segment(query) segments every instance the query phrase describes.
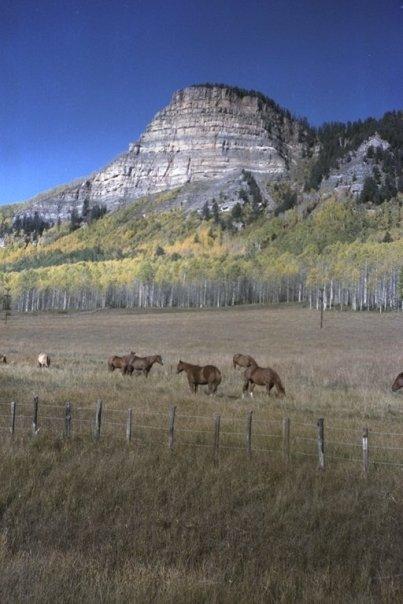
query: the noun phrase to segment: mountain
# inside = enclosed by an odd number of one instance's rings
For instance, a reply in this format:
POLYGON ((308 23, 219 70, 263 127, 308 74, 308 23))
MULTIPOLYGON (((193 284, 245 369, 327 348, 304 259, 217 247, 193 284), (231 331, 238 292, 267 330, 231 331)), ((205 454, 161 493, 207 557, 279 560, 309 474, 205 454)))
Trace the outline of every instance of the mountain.
POLYGON ((160 192, 174 191, 158 209, 164 210, 174 207, 197 210, 216 199, 221 210, 229 210, 239 201, 242 205, 250 195, 259 204, 273 211, 281 210, 289 204, 275 194, 277 183, 288 182, 292 188, 294 201, 308 201, 318 197, 309 193, 313 190, 360 195, 366 179, 377 176, 376 188, 385 185, 386 172, 382 163, 389 166, 387 185, 380 198, 390 198, 397 189, 401 167, 402 112, 391 112, 380 120, 370 119, 347 124, 331 123, 317 130, 310 127, 306 119, 297 119, 288 111, 261 93, 220 84, 194 85, 174 93, 169 105, 157 113, 138 141, 132 142, 126 151, 104 168, 85 178, 40 194, 15 207, 14 216, 38 216, 48 223, 66 220, 73 211, 80 213, 85 209, 104 205, 110 212, 144 197, 151 199, 160 192), (369 157, 369 150, 381 151, 383 158, 374 153, 369 157))
MULTIPOLYGON (((189 208, 200 207, 207 199, 224 192, 233 204, 237 200, 243 170, 251 171, 263 189, 264 183, 283 177, 308 151, 310 130, 306 123, 294 119, 291 114, 260 93, 221 85, 197 85, 175 92, 169 105, 157 113, 138 141, 131 143, 128 149, 103 169, 86 178, 69 185, 48 191, 29 200, 24 209, 31 212, 38 211, 45 219, 55 221, 59 218, 66 218, 73 208, 80 210, 85 200, 91 204, 105 204, 110 211, 141 197, 186 186, 186 190, 177 203, 187 204, 189 208)), ((263 196, 269 202, 269 194, 263 196)))

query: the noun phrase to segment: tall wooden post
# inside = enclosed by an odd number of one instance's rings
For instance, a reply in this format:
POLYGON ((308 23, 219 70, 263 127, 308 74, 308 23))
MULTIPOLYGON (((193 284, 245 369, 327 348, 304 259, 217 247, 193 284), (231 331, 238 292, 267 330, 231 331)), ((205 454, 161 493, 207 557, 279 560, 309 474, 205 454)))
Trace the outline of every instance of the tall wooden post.
POLYGON ((176 406, 171 406, 169 410, 168 427, 168 445, 171 450, 173 449, 174 445, 174 428, 175 420, 176 406))
POLYGON ((283 459, 287 464, 290 460, 290 419, 288 418, 283 418, 283 459))
POLYGON ((220 428, 220 415, 216 414, 214 417, 214 430, 213 451, 213 456, 214 462, 217 466, 218 465, 219 461, 219 450, 220 428))
POLYGON ((324 418, 319 418, 317 422, 317 426, 318 430, 317 437, 318 455, 319 461, 319 469, 324 470, 325 468, 325 454, 324 431, 324 418))
POLYGON ((128 443, 130 443, 132 435, 132 409, 128 409, 128 413, 126 427, 126 439, 128 443))
POLYGON ((365 476, 369 475, 368 474, 369 464, 369 458, 368 437, 368 428, 364 428, 363 431, 362 441, 363 459, 363 471, 365 476))
POLYGON ((11 436, 13 439, 15 431, 16 411, 16 404, 15 402, 11 402, 11 419, 10 430, 11 436))
POLYGON ((251 457, 252 453, 252 421, 253 411, 250 411, 247 416, 246 427, 246 450, 249 457, 251 457))
POLYGON ((36 436, 38 432, 38 408, 39 400, 38 396, 35 395, 33 398, 33 407, 32 428, 32 436, 36 436))
POLYGON ((101 432, 102 410, 102 402, 101 400, 97 400, 96 405, 95 417, 94 428, 94 436, 95 440, 99 440, 101 432))
POLYGON ((68 438, 71 436, 72 424, 72 406, 70 402, 67 402, 65 408, 65 437, 68 438))

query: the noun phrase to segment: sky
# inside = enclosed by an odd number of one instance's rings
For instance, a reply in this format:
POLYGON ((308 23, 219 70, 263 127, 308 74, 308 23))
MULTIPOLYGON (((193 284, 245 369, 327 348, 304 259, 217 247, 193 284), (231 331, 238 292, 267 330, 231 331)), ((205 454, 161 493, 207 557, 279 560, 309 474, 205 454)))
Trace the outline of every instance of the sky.
POLYGON ((403 107, 403 0, 131 0, 0 0, 0 204, 23 200, 39 192, 88 174, 102 167, 128 148, 129 143, 137 139, 158 110, 169 103, 173 91, 195 83, 218 82, 259 90, 299 116, 306 116, 314 126, 329 121, 346 121, 371 116, 380 117, 385 111, 403 107))

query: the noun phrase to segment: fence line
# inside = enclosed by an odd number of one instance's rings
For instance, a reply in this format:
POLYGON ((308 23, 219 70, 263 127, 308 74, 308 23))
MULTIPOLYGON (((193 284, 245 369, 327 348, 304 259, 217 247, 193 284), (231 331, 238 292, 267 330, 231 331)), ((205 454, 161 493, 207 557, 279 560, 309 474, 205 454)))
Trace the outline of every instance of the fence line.
MULTIPOLYGON (((244 418, 232 418, 220 415, 208 416, 177 414, 175 406, 171 406, 167 413, 142 411, 138 409, 107 409, 99 399, 94 407, 75 407, 68 401, 65 406, 39 402, 39 398, 34 395, 31 405, 31 414, 26 414, 26 408, 29 403, 10 402, 10 414, 0 414, 0 419, 9 419, 9 426, 0 426, 0 430, 9 432, 11 437, 24 430, 35 439, 41 429, 41 422, 55 421, 64 423, 63 433, 66 438, 80 431, 80 424, 90 425, 93 438, 98 441, 103 433, 102 427, 121 429, 121 433, 116 430, 114 434, 138 446, 150 443, 163 444, 162 441, 147 438, 143 443, 137 431, 166 432, 168 436, 168 446, 171 450, 181 445, 208 448, 212 449, 214 463, 218 464, 221 450, 243 451, 250 457, 256 453, 281 453, 285 462, 297 456, 316 458, 318 469, 324 470, 327 462, 342 461, 362 464, 363 475, 368 476, 370 466, 387 465, 403 469, 403 457, 394 460, 371 458, 370 451, 375 450, 378 454, 384 452, 388 455, 403 451, 403 447, 375 444, 370 441, 371 435, 390 437, 403 437, 403 433, 371 431, 366 425, 361 432, 363 443, 327 440, 325 436, 325 418, 319 418, 316 424, 294 421, 287 417, 271 422, 255 422, 252 410, 247 412, 244 418), (337 455, 327 453, 327 445, 339 447, 362 448, 362 458, 337 455), (183 427, 175 425, 182 419, 201 419, 210 421, 210 428, 183 427), (178 434, 192 434, 212 437, 210 443, 206 442, 183 441, 174 436, 178 434), (164 417, 166 421, 164 425, 157 426, 133 420, 133 416, 140 417, 164 417), (254 423, 258 427, 275 424, 282 424, 281 433, 254 432, 254 423), (235 421, 244 424, 244 431, 237 430, 221 430, 222 421, 235 421), (268 448, 260 441, 254 446, 255 439, 281 439, 278 448, 268 448), (299 441, 305 442, 307 447, 316 444, 317 452, 296 450, 292 446, 299 441), (301 426, 316 430, 316 437, 301 435, 294 431, 301 426), (43 407, 46 414, 51 408, 60 408, 61 416, 43 414, 39 413, 43 407), (104 415, 109 413, 125 413, 125 418, 118 422, 115 415, 111 419, 104 415), (93 414, 92 418, 80 418, 76 412, 89 411, 93 414), (20 420, 30 420, 31 425, 22 426, 20 420), (19 414, 21 406, 24 412, 19 414), (235 441, 226 441, 232 437, 235 441)), ((352 434, 358 433, 357 429, 351 429, 352 434)), ((328 428, 333 431, 338 428, 328 428)))

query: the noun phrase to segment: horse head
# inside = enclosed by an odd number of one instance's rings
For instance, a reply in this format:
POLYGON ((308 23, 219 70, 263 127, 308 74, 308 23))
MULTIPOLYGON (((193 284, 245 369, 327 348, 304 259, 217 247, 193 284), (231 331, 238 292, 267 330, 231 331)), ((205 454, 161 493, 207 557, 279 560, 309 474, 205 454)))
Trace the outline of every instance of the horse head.
POLYGON ((395 392, 399 390, 401 388, 403 388, 403 372, 402 371, 396 378, 391 388, 393 392, 395 392))

